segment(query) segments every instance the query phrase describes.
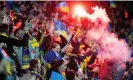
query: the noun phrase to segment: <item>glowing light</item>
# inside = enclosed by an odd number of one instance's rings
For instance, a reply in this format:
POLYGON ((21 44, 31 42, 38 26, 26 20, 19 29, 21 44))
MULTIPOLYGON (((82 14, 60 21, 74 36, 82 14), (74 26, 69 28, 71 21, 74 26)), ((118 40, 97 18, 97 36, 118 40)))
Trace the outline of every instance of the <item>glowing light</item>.
POLYGON ((83 6, 79 5, 77 5, 76 7, 75 5, 74 11, 75 15, 81 17, 85 17, 86 16, 86 12, 83 6))

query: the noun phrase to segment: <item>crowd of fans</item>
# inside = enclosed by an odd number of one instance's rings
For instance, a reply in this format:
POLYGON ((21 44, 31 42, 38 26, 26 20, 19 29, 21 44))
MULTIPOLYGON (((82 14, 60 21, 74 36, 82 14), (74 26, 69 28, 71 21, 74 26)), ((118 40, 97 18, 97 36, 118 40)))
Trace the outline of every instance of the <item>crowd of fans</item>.
MULTIPOLYGON (((0 2, 0 51, 1 49, 0 56, 0 79, 3 80, 60 80, 116 80, 133 80, 133 57, 128 61, 122 65, 123 70, 119 73, 112 70, 113 61, 107 60, 102 61, 98 54, 98 50, 99 46, 96 42, 92 40, 88 40, 86 35, 87 29, 90 29, 89 24, 80 24, 77 19, 73 19, 75 21, 70 22, 72 19, 70 16, 72 14, 60 12, 55 6, 60 2, 38 2, 32 1, 34 2, 10 1, 6 1, 8 2, 2 1, 4 2, 0 2), (64 35, 61 31, 54 31, 53 26, 53 20, 59 20, 66 24, 68 31, 68 36, 64 35), (54 72, 61 75, 63 79, 57 78, 52 78, 54 72), (78 31, 80 27, 80 35, 78 31)), ((112 10, 112 12, 108 14, 111 20, 109 27, 109 31, 117 34, 120 39, 125 39, 131 48, 133 45, 133 20, 129 20, 124 18, 124 17, 121 13, 122 9, 118 10, 117 8, 112 10)), ((87 19, 83 19, 84 22, 87 19)))

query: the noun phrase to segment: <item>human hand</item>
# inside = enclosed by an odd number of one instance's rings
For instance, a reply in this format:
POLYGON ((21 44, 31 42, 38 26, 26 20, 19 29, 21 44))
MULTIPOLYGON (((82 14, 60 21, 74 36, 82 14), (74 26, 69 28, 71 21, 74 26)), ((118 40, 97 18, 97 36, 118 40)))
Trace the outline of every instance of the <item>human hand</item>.
POLYGON ((58 67, 58 69, 60 73, 65 72, 66 68, 67 70, 67 65, 63 63, 58 67))
POLYGON ((9 23, 9 19, 8 15, 5 14, 2 21, 3 25, 4 23, 7 24, 9 23))
POLYGON ((86 52, 86 53, 90 51, 90 48, 87 48, 85 52, 86 52))
POLYGON ((59 30, 58 30, 54 32, 56 36, 57 34, 58 36, 62 34, 59 30))
POLYGON ((91 71, 95 72, 99 72, 99 67, 96 67, 91 71))
POLYGON ((66 54, 64 57, 65 60, 68 60, 69 58, 68 54, 67 56, 66 54))
POLYGON ((95 43, 90 50, 93 52, 95 52, 98 47, 97 43, 96 45, 95 43))
POLYGON ((8 11, 6 7, 2 9, 2 12, 0 9, 0 16, 3 16, 4 18, 4 16, 7 12, 8 11))
POLYGON ((78 42, 81 42, 82 38, 77 38, 78 42))
POLYGON ((129 62, 133 62, 133 58, 131 58, 130 57, 129 62))
POLYGON ((124 76, 128 76, 128 72, 124 72, 124 76))
POLYGON ((76 35, 76 31, 74 31, 73 30, 72 35, 76 35))
POLYGON ((65 55, 63 59, 64 60, 63 64, 66 64, 64 65, 68 64, 69 60, 69 56, 65 55))

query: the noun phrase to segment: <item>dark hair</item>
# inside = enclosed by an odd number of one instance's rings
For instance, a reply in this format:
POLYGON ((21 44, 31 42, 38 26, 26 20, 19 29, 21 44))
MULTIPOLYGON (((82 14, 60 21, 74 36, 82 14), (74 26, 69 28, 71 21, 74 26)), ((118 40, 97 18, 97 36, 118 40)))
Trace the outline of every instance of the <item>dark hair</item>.
POLYGON ((6 32, 7 28, 8 30, 8 25, 6 24, 0 24, 0 32, 6 32))
POLYGON ((73 80, 76 73, 74 71, 66 70, 65 73, 66 71, 66 76, 67 80, 73 80))
POLYGON ((53 59, 51 62, 51 68, 55 70, 56 70, 62 65, 64 61, 62 60, 53 59))
POLYGON ((42 25, 42 22, 40 21, 36 24, 41 25, 42 25))
POLYGON ((13 20, 15 21, 14 22, 15 24, 19 22, 22 22, 22 18, 23 19, 21 15, 17 14, 15 14, 13 15, 17 18, 13 20))
POLYGON ((19 31, 21 29, 16 29, 14 32, 14 36, 16 36, 16 35, 19 31))
POLYGON ((57 46, 61 46, 57 43, 54 43, 52 46, 52 48, 55 48, 57 46))
POLYGON ((30 62, 30 69, 33 69, 36 65, 37 64, 39 63, 38 59, 32 59, 30 62))

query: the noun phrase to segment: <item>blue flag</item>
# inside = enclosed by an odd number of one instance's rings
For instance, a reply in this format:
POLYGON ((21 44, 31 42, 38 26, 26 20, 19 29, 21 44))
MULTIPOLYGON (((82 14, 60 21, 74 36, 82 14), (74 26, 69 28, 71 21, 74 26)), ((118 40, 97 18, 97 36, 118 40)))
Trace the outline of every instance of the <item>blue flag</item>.
POLYGON ((52 73, 50 79, 51 80, 64 80, 62 75, 56 72, 52 71, 52 73))
POLYGON ((30 54, 29 49, 24 49, 23 47, 22 54, 22 64, 26 64, 30 62, 30 54))
POLYGON ((54 20, 55 31, 60 30, 61 31, 65 31, 66 33, 67 35, 68 33, 68 31, 65 23, 62 22, 57 20, 54 20))
POLYGON ((9 9, 13 9, 12 2, 13 1, 10 2, 6 1, 6 7, 9 9))
POLYGON ((18 7, 16 7, 13 1, 6 1, 6 7, 9 9, 13 9, 16 13, 20 13, 20 11, 18 7))

